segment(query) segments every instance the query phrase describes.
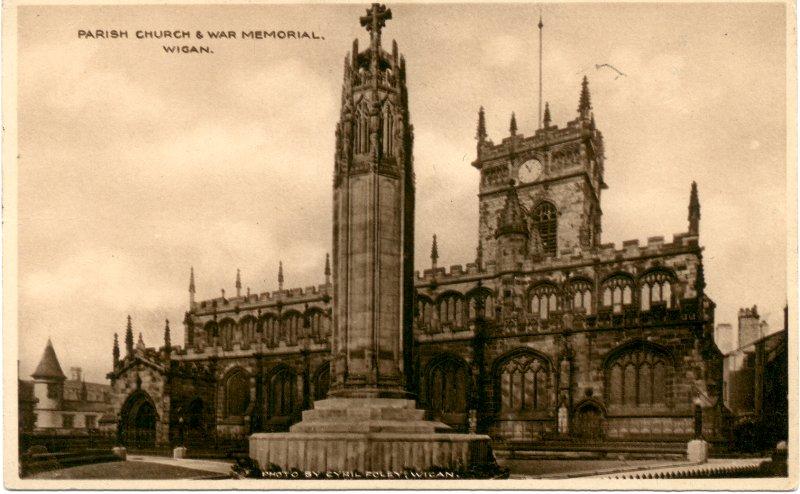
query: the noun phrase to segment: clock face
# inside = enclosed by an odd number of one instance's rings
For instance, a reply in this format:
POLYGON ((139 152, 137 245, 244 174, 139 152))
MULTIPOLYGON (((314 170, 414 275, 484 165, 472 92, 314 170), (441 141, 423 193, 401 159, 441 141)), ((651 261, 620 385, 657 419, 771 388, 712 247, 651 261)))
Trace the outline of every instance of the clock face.
POLYGON ((543 171, 543 165, 538 159, 529 159, 520 166, 518 172, 518 178, 521 183, 527 183, 532 182, 539 178, 543 171))

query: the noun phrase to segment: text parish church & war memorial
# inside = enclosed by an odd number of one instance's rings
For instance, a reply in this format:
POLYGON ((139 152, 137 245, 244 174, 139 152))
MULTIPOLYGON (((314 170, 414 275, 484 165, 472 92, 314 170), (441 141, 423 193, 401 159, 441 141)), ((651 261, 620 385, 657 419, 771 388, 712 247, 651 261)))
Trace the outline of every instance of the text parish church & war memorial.
POLYGON ((494 141, 487 135, 483 107, 478 114, 476 155, 472 165, 477 171, 479 220, 474 261, 463 266, 439 267, 435 237, 430 260, 414 263, 414 209, 413 132, 406 78, 413 76, 394 41, 388 50, 381 42, 381 29, 392 13, 376 3, 361 20, 370 34, 370 46, 360 50, 358 39, 345 59, 340 120, 335 129, 333 249, 324 266, 324 283, 308 288, 285 288, 279 271, 277 292, 245 293, 237 272, 235 295, 195 301, 195 283, 192 271, 183 345, 171 346, 168 323, 162 348, 134 347, 134 325, 128 319, 123 356, 115 339, 113 372, 109 373, 121 441, 129 447, 150 448, 187 443, 188 448, 245 444, 250 434, 329 431, 337 411, 324 411, 336 400, 404 402, 393 414, 418 421, 419 432, 478 438, 489 436, 494 449, 547 449, 559 444, 638 443, 684 446, 693 437, 720 442, 726 435, 727 412, 722 403, 722 356, 713 339, 715 305, 705 292, 697 185, 687 186, 688 228, 668 242, 661 236, 614 245, 602 243, 601 195, 606 188, 603 138, 593 114, 588 80, 575 81, 577 112, 562 128, 554 124, 547 106, 539 129, 531 136, 519 135, 513 115, 508 135, 494 141))

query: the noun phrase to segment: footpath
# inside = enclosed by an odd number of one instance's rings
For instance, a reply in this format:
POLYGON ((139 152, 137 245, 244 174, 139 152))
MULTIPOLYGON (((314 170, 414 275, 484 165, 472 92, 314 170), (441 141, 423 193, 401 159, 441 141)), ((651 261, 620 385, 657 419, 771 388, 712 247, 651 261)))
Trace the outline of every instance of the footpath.
POLYGON ((135 461, 153 463, 180 467, 203 471, 218 475, 221 478, 228 478, 231 473, 231 468, 234 463, 232 461, 195 459, 174 459, 169 457, 129 454, 126 461, 135 461))

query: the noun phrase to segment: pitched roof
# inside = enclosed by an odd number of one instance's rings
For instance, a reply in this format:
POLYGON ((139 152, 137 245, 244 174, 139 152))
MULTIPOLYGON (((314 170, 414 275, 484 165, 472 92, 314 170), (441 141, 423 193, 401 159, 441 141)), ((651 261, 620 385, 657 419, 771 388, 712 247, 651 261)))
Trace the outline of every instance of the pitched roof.
POLYGON ((66 378, 62 370, 50 339, 48 339, 47 345, 36 369, 31 376, 36 379, 52 379, 65 380, 66 378))

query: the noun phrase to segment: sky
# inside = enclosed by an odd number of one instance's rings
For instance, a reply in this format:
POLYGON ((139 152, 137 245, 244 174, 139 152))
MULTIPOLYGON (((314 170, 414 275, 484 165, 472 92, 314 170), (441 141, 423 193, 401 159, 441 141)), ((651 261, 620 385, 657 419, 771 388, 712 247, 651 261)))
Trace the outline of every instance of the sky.
MULTIPOLYGON (((19 10, 18 153, 19 360, 23 378, 33 371, 50 336, 64 369, 80 365, 87 380, 102 381, 111 367, 113 333, 123 336, 128 313, 149 347, 161 345, 165 318, 170 318, 173 344, 182 344, 190 265, 195 268, 198 300, 233 293, 236 268, 253 293, 276 290, 278 262, 283 260, 287 288, 322 283, 325 253, 330 250, 334 129, 339 116, 343 59, 357 36, 365 47, 368 37, 357 21, 368 5, 344 5, 115 6, 24 6, 19 10), (320 40, 174 40, 167 44, 210 46, 213 54, 166 54, 163 40, 135 40, 136 30, 312 30, 320 40), (80 30, 125 29, 130 39, 78 39, 80 30)), ((474 261, 477 240, 478 172, 472 167, 478 107, 486 107, 488 134, 497 143, 508 134, 509 115, 514 110, 521 134, 530 135, 536 129, 538 101, 538 15, 544 16, 543 94, 559 127, 575 117, 582 76, 588 75, 596 121, 605 138, 607 190, 603 194, 603 243, 663 235, 685 232, 691 180, 698 182, 702 213, 700 232, 709 296, 717 302, 716 323, 735 323, 738 308, 755 305, 774 328, 782 323, 787 268, 785 11, 782 4, 415 4, 389 4, 394 14, 384 31, 384 44, 395 38, 407 61, 417 189, 416 250, 418 270, 428 267, 431 235, 437 233, 441 267, 474 261), (624 74, 596 67, 609 63, 624 74)))

